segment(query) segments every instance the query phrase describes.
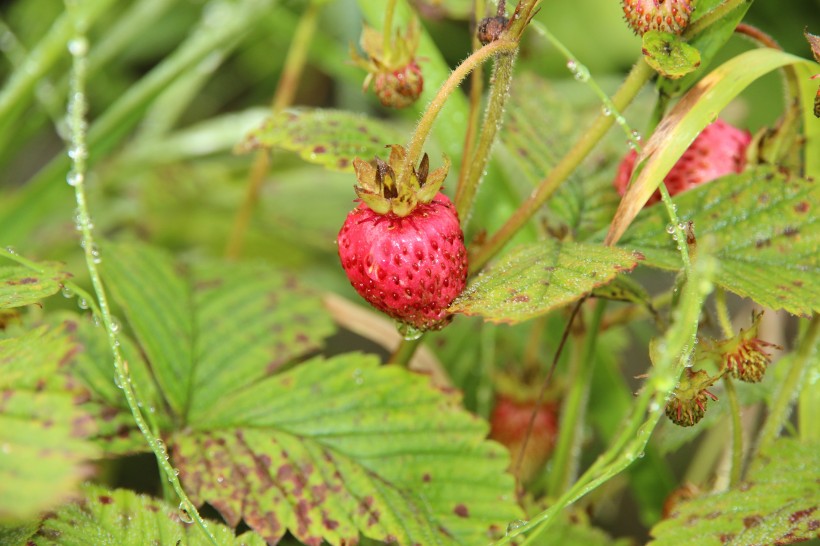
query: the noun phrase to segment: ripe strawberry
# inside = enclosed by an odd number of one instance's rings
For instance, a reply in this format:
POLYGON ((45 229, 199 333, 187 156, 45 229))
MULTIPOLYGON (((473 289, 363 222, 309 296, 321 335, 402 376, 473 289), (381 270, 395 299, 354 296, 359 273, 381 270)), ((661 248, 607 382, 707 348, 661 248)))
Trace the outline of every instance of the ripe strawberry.
MULTIPOLYGON (((719 119, 706 127, 695 139, 664 179, 667 189, 672 196, 724 175, 741 172, 746 165, 746 150, 751 140, 751 134, 747 131, 738 129, 719 119)), ((633 150, 622 160, 614 181, 614 186, 621 195, 625 194, 638 154, 633 150)), ((660 194, 657 190, 646 204, 650 205, 660 200, 660 194)))
POLYGON ((425 153, 418 170, 413 168, 409 176, 409 187, 397 187, 398 174, 405 164, 405 150, 399 146, 393 146, 388 164, 376 158, 376 167, 356 157, 354 164, 360 186, 355 187, 361 202, 347 217, 338 236, 338 250, 342 265, 354 289, 373 306, 406 325, 418 330, 439 329, 450 319, 446 309, 463 290, 466 283, 467 261, 463 237, 456 211, 449 199, 438 191, 447 173, 449 162, 428 175, 429 161, 425 153))
POLYGON ((623 0, 623 10, 626 21, 637 35, 641 35, 650 30, 657 30, 679 35, 688 25, 692 8, 690 0, 623 0))
MULTIPOLYGON (((490 438, 506 446, 511 453, 511 466, 514 471, 524 443, 531 418, 536 406, 535 401, 518 400, 511 395, 499 394, 496 398, 495 405, 490 417, 490 438)), ((555 445, 558 426, 558 403, 553 401, 547 401, 538 406, 531 436, 527 442, 519 471, 516 477, 523 483, 529 482, 542 468, 550 456, 555 445)))

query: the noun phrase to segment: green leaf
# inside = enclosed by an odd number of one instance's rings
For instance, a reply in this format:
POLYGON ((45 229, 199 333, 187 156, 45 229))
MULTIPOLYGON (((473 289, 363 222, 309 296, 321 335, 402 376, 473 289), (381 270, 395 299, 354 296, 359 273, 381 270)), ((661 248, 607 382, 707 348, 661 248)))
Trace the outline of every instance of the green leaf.
POLYGON ((752 82, 769 72, 786 65, 810 62, 805 59, 770 48, 763 48, 742 53, 723 64, 704 78, 674 106, 657 127, 635 163, 644 167, 629 186, 616 212, 605 241, 610 244, 617 242, 632 221, 674 165, 697 136, 707 125, 715 120, 721 110, 752 82))
POLYGON ((68 497, 77 485, 88 473, 85 461, 98 457, 99 451, 87 439, 96 432, 96 421, 82 408, 83 399, 68 391, 52 388, 53 378, 70 359, 76 348, 61 330, 42 327, 30 331, 22 336, 0 340, 0 463, 0 521, 19 522, 57 504, 68 497))
MULTIPOLYGON (((677 196, 674 200, 682 223, 692 221, 697 239, 712 237, 715 241, 715 255, 720 261, 720 267, 715 283, 741 296, 750 298, 766 308, 781 309, 800 316, 820 311, 820 256, 817 251, 820 246, 820 226, 815 209, 820 201, 820 190, 816 182, 784 175, 773 168, 758 167, 739 174, 724 177, 677 196)), ((645 265, 674 270, 679 268, 679 254, 672 239, 665 230, 668 220, 664 207, 652 206, 641 212, 635 223, 626 233, 621 245, 642 252, 646 258, 645 265)))
MULTIPOLYGON (((157 545, 168 546, 208 546, 212 544, 199 527, 181 522, 179 510, 156 499, 127 490, 111 490, 96 486, 83 487, 83 497, 79 502, 68 504, 60 508, 55 515, 44 520, 41 528, 33 540, 33 544, 39 546, 77 546, 100 545, 135 546, 157 545)), ((264 546, 265 542, 259 536, 249 532, 236 538, 232 529, 215 522, 208 522, 208 528, 222 545, 243 546, 264 546)))
POLYGON ((676 507, 671 516, 654 527, 651 532, 655 539, 650 546, 703 546, 727 544, 788 544, 817 537, 820 519, 817 479, 820 474, 820 444, 804 444, 788 439, 781 439, 761 455, 761 466, 736 488, 719 494, 702 496, 682 503, 676 507))
POLYGON ((296 108, 281 111, 268 118, 260 128, 250 132, 237 149, 242 152, 258 149, 271 149, 278 148, 296 152, 306 161, 321 165, 332 170, 353 172, 352 160, 357 157, 368 160, 375 156, 385 157, 388 153, 385 148, 392 144, 401 144, 406 139, 400 133, 384 122, 358 114, 344 111, 296 108))
POLYGON ((462 410, 457 395, 433 389, 426 378, 393 366, 381 367, 376 357, 348 353, 329 360, 317 359, 229 394, 216 405, 210 417, 192 424, 193 429, 177 433, 171 440, 172 452, 187 491, 199 502, 207 502, 220 511, 231 526, 242 518, 268 541, 275 544, 288 530, 305 544, 319 544, 322 539, 334 545, 356 543, 359 532, 376 539, 403 544, 483 544, 521 514, 515 503, 513 478, 504 472, 509 461, 502 446, 485 440, 487 424, 462 410))
POLYGON ((0 309, 12 308, 31 304, 57 293, 62 287, 61 283, 73 275, 63 270, 63 264, 51 263, 39 263, 39 272, 23 266, 0 266, 0 309))
MULTIPOLYGON (((559 85, 530 74, 525 73, 515 79, 507 110, 506 121, 500 136, 503 144, 498 149, 511 180, 520 181, 517 188, 522 197, 526 196, 554 167, 588 124, 601 110, 601 100, 586 88, 578 89, 577 82, 572 82, 572 87, 559 85)), ((570 229, 576 239, 584 239, 609 223, 620 199, 612 184, 612 174, 615 158, 625 150, 623 133, 610 132, 609 136, 567 181, 560 186, 548 203, 547 216, 553 230, 570 229)))
POLYGON ((476 277, 450 307, 452 312, 470 315, 479 315, 493 322, 518 323, 538 316, 577 300, 591 290, 612 280, 618 273, 634 269, 641 258, 640 254, 602 246, 582 243, 562 242, 549 239, 540 242, 518 246, 476 277))
POLYGON ((661 75, 670 79, 678 79, 694 71, 701 64, 701 60, 699 51, 674 34, 652 30, 642 36, 642 50, 645 62, 661 75))
MULTIPOLYGON (((672 97, 676 96, 696 83, 702 77, 714 58, 733 35, 735 28, 742 21, 752 2, 739 2, 736 7, 722 18, 689 39, 688 43, 699 51, 701 58, 701 64, 697 69, 680 79, 659 79, 658 86, 661 93, 672 97)), ((690 25, 721 4, 723 0, 699 0, 695 5, 695 9, 690 25)))
POLYGON ((27 546, 28 541, 37 531, 39 524, 35 522, 19 526, 7 527, 0 526, 0 544, 11 546, 27 546))
POLYGON ((185 421, 196 422, 228 393, 254 383, 305 354, 319 348, 322 339, 332 332, 333 326, 317 296, 301 287, 295 279, 262 265, 191 264, 177 269, 167 252, 146 246, 122 244, 106 247, 103 271, 114 297, 122 307, 138 341, 146 355, 159 386, 173 413, 185 421))

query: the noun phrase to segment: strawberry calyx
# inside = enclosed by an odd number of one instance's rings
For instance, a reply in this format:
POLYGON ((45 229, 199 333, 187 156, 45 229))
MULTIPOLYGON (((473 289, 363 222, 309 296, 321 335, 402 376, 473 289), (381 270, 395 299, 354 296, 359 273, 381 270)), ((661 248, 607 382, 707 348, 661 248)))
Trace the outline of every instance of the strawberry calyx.
POLYGON ((387 162, 377 157, 373 163, 355 157, 353 164, 358 183, 354 188, 359 199, 375 212, 382 215, 391 214, 401 217, 406 217, 420 204, 430 203, 438 193, 449 171, 450 161, 444 156, 444 165, 429 173, 429 156, 424 154, 417 168, 406 165, 406 149, 399 145, 392 145, 390 155, 387 162), (405 177, 406 183, 398 184, 402 171, 407 168, 411 169, 409 175, 405 177))

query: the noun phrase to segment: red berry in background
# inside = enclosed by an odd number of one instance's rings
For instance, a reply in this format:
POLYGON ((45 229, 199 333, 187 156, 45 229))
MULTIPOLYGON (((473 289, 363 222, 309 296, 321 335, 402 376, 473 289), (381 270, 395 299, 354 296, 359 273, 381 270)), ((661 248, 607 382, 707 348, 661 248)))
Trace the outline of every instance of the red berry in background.
MULTIPOLYGON (((532 414, 536 407, 536 402, 518 400, 511 396, 502 394, 496 397, 495 405, 490 417, 490 438, 506 446, 511 453, 511 469, 515 472, 518 459, 524 444, 532 414)), ((558 425, 558 402, 548 401, 538 406, 531 436, 527 441, 521 465, 516 476, 522 483, 530 482, 543 467, 552 453, 556 440, 558 425)))
POLYGON ((623 11, 626 21, 636 34, 641 35, 650 30, 657 30, 674 34, 681 34, 688 25, 692 8, 690 0, 622 0, 623 11))
POLYGON ((413 18, 403 33, 400 29, 386 42, 383 33, 367 26, 363 28, 360 45, 366 56, 361 56, 351 47, 350 55, 354 63, 368 72, 363 84, 364 92, 373 82, 375 92, 383 106, 395 108, 404 108, 414 103, 423 92, 423 77, 415 57, 420 35, 417 21, 413 18))
MULTIPOLYGON (((695 139, 664 179, 667 189, 672 196, 725 175, 741 172, 746 165, 746 151, 751 141, 751 133, 737 128, 719 119, 706 127, 695 139)), ((619 193, 624 196, 634 168, 637 154, 633 149, 621 162, 613 184, 619 193)), ((652 204, 660 200, 660 194, 657 190, 646 204, 652 204)))
POLYGON ((420 69, 414 60, 399 69, 391 71, 381 71, 376 74, 374 80, 374 90, 382 105, 395 108, 403 108, 409 106, 415 102, 423 91, 423 77, 420 69))
POLYGON ((357 158, 354 162, 359 182, 356 190, 362 202, 347 217, 336 239, 341 263, 354 289, 373 306, 415 330, 439 329, 449 320, 448 307, 466 286, 467 260, 463 236, 455 208, 449 199, 438 191, 448 170, 448 164, 428 174, 428 160, 425 153, 418 170, 412 169, 406 187, 398 187, 397 171, 405 167, 405 150, 399 146, 393 146, 389 163, 377 159, 375 166, 357 158))

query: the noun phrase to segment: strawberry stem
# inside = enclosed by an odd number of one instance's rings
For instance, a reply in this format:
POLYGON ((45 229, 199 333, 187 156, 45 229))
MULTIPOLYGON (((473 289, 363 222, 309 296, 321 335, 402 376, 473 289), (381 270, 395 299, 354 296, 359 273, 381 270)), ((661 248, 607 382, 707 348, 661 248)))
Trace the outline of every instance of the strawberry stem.
MULTIPOLYGON (((613 116, 601 113, 573 147, 541 182, 527 200, 522 203, 516 211, 508 220, 469 260, 469 273, 474 274, 502 249, 505 244, 517 233, 554 192, 578 166, 607 132, 614 122, 613 116)), ((654 72, 641 58, 634 66, 619 89, 612 98, 612 102, 619 111, 624 109, 636 96, 654 72)))
POLYGON ((737 393, 732 380, 729 374, 723 374, 723 381, 727 397, 729 401, 732 419, 732 452, 729 488, 734 488, 740 481, 742 476, 743 454, 743 430, 741 421, 740 408, 737 393))
POLYGON ((455 69, 441 87, 425 111, 414 132, 410 141, 404 167, 399 175, 397 185, 406 185, 413 169, 420 159, 424 144, 431 130, 436 118, 450 95, 467 75, 484 62, 496 54, 514 51, 518 46, 517 42, 505 40, 500 40, 486 45, 472 54, 455 69))
POLYGON ((387 364, 397 364, 407 368, 417 348, 421 345, 423 334, 415 339, 411 339, 403 338, 395 350, 391 355, 387 361, 387 364))
POLYGON ((395 10, 396 0, 388 0, 385 12, 385 16, 383 26, 383 43, 382 48, 385 55, 392 50, 392 24, 394 12, 395 10))

